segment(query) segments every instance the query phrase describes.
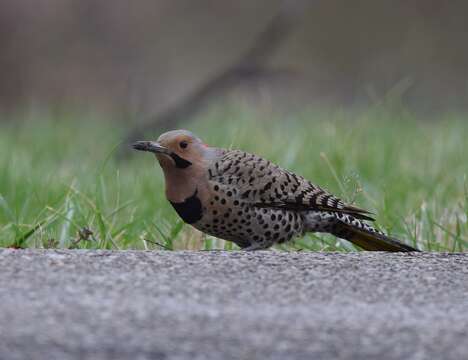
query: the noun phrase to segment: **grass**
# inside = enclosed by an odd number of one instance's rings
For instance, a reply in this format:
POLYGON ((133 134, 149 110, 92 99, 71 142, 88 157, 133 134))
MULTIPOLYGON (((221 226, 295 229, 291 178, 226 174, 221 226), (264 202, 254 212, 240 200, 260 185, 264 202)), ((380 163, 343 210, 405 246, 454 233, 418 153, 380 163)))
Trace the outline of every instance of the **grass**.
MULTIPOLYGON (((376 110, 351 114, 341 110, 325 111, 308 111, 293 117, 284 117, 247 110, 212 109, 187 126, 211 145, 238 148, 259 154, 306 177, 347 200, 375 212, 380 228, 422 249, 433 251, 463 251, 468 249, 468 160, 468 125, 463 116, 445 116, 436 121, 423 121, 403 112, 387 113, 376 110)), ((201 234, 182 223, 164 198, 162 172, 149 154, 135 153, 120 144, 126 132, 126 126, 101 119, 84 119, 79 116, 36 116, 32 119, 0 119, 0 247, 136 249, 208 249, 217 248, 236 249, 235 245, 201 234), (115 155, 118 150, 132 154, 126 161, 118 161, 115 155)), ((355 250, 349 243, 324 235, 310 234, 281 248, 344 251, 355 250)), ((147 138, 155 138, 157 134, 148 134, 147 138)))

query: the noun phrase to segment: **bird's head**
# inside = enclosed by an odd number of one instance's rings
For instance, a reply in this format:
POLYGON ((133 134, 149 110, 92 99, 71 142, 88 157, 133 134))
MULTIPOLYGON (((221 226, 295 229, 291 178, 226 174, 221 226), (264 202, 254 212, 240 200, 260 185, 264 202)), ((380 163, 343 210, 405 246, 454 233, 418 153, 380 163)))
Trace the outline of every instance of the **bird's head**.
POLYGON ((195 164, 203 162, 206 157, 209 148, 197 137, 189 131, 185 130, 174 130, 165 133, 160 136, 157 141, 139 141, 134 143, 132 147, 137 150, 151 152, 155 154, 163 170, 184 169, 188 169, 195 164))

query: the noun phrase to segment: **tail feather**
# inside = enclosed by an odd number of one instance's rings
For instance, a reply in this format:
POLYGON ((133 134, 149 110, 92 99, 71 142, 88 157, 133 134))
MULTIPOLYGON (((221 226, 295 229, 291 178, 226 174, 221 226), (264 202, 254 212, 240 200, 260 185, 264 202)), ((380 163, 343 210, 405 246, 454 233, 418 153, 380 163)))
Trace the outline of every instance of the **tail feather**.
POLYGON ((406 252, 416 252, 420 250, 403 243, 396 239, 388 236, 382 233, 368 225, 363 223, 358 220, 359 222, 358 226, 340 221, 333 232, 334 235, 349 241, 365 250, 372 251, 406 252))

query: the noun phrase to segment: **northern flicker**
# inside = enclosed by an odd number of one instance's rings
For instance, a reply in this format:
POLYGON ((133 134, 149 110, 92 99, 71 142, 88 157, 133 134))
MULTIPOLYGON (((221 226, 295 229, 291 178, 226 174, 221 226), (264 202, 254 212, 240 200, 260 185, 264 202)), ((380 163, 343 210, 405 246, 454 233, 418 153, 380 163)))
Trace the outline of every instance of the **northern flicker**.
POLYGON ((164 173, 167 198, 183 221, 206 233, 235 243, 241 248, 247 250, 264 249, 278 243, 282 243, 308 232, 324 232, 349 241, 366 250, 377 251, 398 251, 405 252, 418 250, 388 236, 364 222, 374 220, 367 211, 348 204, 302 177, 283 169, 267 160, 255 155, 239 150, 228 150, 208 146, 190 132, 185 130, 174 130, 162 134, 157 141, 140 141, 133 144, 134 149, 154 153, 164 173))

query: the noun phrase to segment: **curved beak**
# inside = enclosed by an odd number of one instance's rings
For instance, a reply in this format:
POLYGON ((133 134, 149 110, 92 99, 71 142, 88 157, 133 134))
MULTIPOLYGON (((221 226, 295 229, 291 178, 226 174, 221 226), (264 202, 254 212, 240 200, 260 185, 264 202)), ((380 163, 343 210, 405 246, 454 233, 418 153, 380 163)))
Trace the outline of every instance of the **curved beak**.
POLYGON ((171 153, 171 151, 167 148, 160 145, 159 143, 150 141, 138 141, 132 144, 133 149, 141 151, 145 151, 155 153, 160 153, 168 155, 172 154, 171 153))

